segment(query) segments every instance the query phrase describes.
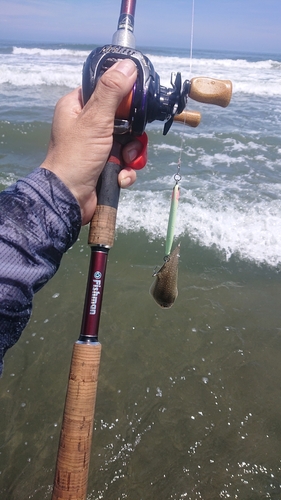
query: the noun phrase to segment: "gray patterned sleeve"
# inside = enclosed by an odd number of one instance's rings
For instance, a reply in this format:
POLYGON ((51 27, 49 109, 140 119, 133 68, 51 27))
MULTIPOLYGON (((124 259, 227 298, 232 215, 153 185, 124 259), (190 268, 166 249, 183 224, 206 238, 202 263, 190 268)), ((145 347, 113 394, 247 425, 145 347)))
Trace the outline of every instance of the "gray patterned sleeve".
POLYGON ((3 368, 3 357, 6 351, 17 342, 31 315, 33 295, 54 275, 58 268, 63 254, 71 247, 78 237, 81 226, 81 213, 77 201, 65 185, 51 172, 42 168, 38 168, 29 175, 0 193, 0 375, 3 368))

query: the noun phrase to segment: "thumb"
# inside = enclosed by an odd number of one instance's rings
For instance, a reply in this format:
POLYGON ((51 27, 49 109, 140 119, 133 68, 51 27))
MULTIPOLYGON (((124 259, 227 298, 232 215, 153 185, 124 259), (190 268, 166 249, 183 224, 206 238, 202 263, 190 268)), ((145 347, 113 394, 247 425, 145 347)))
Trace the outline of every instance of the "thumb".
POLYGON ((104 73, 98 82, 95 90, 85 107, 84 112, 94 109, 96 113, 91 113, 93 119, 97 124, 97 113, 100 127, 102 128, 110 124, 112 126, 116 111, 123 98, 126 97, 131 90, 136 80, 137 74, 137 68, 133 61, 129 59, 123 59, 116 63, 104 73))

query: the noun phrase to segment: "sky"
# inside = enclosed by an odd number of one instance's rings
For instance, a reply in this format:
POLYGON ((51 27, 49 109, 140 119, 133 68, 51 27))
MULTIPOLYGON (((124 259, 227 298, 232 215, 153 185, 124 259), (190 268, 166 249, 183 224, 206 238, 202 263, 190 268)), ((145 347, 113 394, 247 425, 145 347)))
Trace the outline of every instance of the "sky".
MULTIPOLYGON (((111 42, 112 36, 116 29, 122 0, 0 0, 0 39, 17 41, 107 44, 111 42)), ((258 52, 281 54, 281 0, 194 0, 194 8, 193 49, 201 49, 258 52)), ((135 22, 135 32, 137 47, 153 46, 158 47, 173 47, 190 48, 191 32, 191 24, 193 0, 138 0, 136 5, 135 22)))

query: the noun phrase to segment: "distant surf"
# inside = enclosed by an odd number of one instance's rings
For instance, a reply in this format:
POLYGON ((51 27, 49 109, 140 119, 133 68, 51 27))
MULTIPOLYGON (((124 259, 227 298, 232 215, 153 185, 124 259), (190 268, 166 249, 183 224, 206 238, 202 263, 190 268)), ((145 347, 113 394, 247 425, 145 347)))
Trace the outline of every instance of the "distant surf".
MULTIPOLYGON (((162 135, 163 123, 155 122, 147 127, 149 138, 149 154, 147 168, 138 174, 138 181, 131 190, 122 192, 118 216, 118 231, 122 233, 144 231, 150 239, 165 239, 170 194, 179 153, 182 145, 181 192, 176 233, 177 237, 187 237, 212 251, 216 249, 224 260, 234 255, 241 259, 271 266, 279 266, 281 261, 281 149, 280 145, 281 111, 280 58, 273 54, 255 54, 202 51, 194 51, 191 75, 189 55, 185 50, 146 47, 143 51, 150 58, 161 78, 161 84, 169 86, 172 72, 181 71, 184 80, 201 75, 231 80, 233 84, 233 98, 227 109, 204 105, 188 100, 188 107, 202 112, 202 122, 196 130, 174 124, 167 136, 162 135)), ((80 86, 83 64, 87 56, 94 46, 41 44, 0 44, 1 145, 3 152, 1 160, 1 182, 3 187, 20 175, 24 175, 36 165, 37 158, 44 157, 46 146, 46 127, 50 126, 54 107, 57 99, 71 89, 80 86), (27 144, 33 148, 37 143, 37 153, 32 152, 27 144)))

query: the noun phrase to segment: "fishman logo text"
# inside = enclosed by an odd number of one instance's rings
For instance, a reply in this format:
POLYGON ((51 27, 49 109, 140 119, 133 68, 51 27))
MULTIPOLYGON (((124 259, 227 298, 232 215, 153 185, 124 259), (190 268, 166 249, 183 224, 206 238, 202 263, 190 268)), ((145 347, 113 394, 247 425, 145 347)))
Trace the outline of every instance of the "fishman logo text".
POLYGON ((99 279, 94 279, 93 281, 92 292, 90 310, 90 315, 95 315, 97 311, 97 305, 100 293, 101 285, 101 280, 99 279))

